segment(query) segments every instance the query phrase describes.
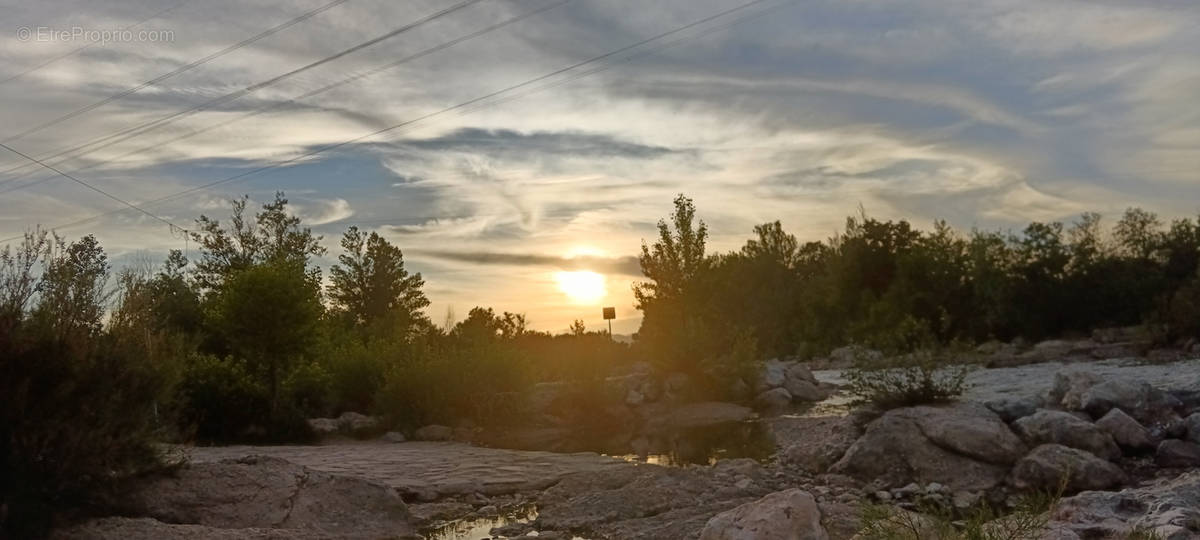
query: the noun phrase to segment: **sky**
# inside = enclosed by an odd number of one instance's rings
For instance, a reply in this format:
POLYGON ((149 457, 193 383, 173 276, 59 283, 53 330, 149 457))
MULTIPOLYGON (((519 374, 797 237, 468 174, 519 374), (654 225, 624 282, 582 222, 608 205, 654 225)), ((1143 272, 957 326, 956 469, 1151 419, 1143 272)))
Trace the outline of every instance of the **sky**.
POLYGON ((737 250, 757 224, 778 219, 803 241, 827 239, 861 208, 876 218, 905 218, 923 228, 942 218, 959 228, 1019 228, 1030 220, 1072 220, 1085 211, 1101 212, 1112 223, 1126 207, 1139 206, 1171 219, 1200 213, 1200 2, 1152 2, 763 0, 712 19, 750 0, 341 0, 232 0, 0 1, 0 142, 156 216, 150 216, 0 149, 0 237, 12 237, 39 223, 69 238, 95 233, 116 265, 162 258, 168 249, 196 249, 162 221, 188 228, 199 215, 227 218, 230 199, 245 195, 260 204, 281 190, 330 251, 320 264, 334 263, 341 233, 350 225, 377 232, 403 249, 409 269, 423 273, 433 321, 464 317, 473 305, 526 314, 532 328, 563 332, 575 318, 602 329, 601 306, 616 306, 615 333, 634 333, 640 321, 630 288, 640 277, 636 256, 680 192, 692 198, 711 232, 709 251, 737 250), (291 72, 381 36, 390 37, 310 68, 291 72), (289 25, 251 43, 234 46, 289 20, 289 25), (663 39, 624 49, 680 27, 663 39))

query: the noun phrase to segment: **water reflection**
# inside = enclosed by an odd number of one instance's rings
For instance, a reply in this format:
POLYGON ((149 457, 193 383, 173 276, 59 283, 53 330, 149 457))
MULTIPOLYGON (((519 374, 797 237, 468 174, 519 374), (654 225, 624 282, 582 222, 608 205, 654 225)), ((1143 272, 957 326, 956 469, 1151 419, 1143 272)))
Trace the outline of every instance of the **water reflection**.
POLYGON ((513 511, 503 515, 472 517, 463 518, 439 524, 423 535, 426 540, 483 540, 493 538, 505 538, 491 535, 492 529, 515 523, 527 523, 537 518, 538 513, 536 508, 533 504, 520 507, 513 511))
POLYGON ((732 422, 673 430, 643 436, 630 440, 628 452, 611 454, 631 460, 666 466, 711 465, 722 459, 745 458, 766 462, 771 456, 776 448, 769 428, 760 421, 732 422))

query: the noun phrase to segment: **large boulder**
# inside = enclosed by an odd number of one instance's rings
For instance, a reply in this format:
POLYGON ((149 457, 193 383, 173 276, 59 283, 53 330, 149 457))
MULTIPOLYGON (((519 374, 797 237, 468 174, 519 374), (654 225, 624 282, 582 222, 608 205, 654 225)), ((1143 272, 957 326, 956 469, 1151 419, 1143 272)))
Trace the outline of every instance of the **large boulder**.
POLYGON ((1001 398, 985 402, 985 406, 994 412, 1004 421, 1010 423, 1018 419, 1034 414, 1037 410, 1043 406, 1043 400, 1036 397, 1025 397, 1023 398, 1001 398))
POLYGON ((777 411, 785 408, 791 403, 792 397, 789 391, 783 388, 775 388, 762 392, 755 399, 755 405, 762 410, 771 411, 777 411))
POLYGON ((741 422, 754 418, 755 414, 751 409, 737 404, 722 402, 697 402, 682 405, 672 408, 667 408, 645 420, 645 430, 649 432, 655 432, 693 428, 735 422, 741 422))
POLYGON ((1185 418, 1184 422, 1186 438, 1191 442, 1200 444, 1200 413, 1194 413, 1185 418))
POLYGON ((1099 376, 1089 371, 1065 370, 1055 374, 1054 384, 1047 394, 1045 400, 1047 405, 1053 407, 1060 407, 1067 410, 1082 410, 1083 394, 1093 386, 1104 380, 1099 376))
POLYGON ((454 430, 448 426, 440 425, 428 425, 417 429, 414 433, 414 439, 421 441, 449 441, 454 439, 454 430))
POLYGON ((1128 480, 1124 472, 1111 462, 1099 458, 1089 452, 1057 444, 1044 444, 1037 447, 1015 464, 1012 470, 1012 482, 1017 488, 1046 490, 1053 492, 1061 488, 1070 493, 1086 490, 1097 490, 1113 488, 1125 484, 1128 480))
POLYGON ((1120 409, 1114 408, 1094 423, 1096 426, 1110 434, 1119 447, 1133 451, 1149 450, 1155 447, 1155 442, 1149 431, 1134 419, 1120 409))
POLYGON ((828 397, 827 393, 815 384, 807 380, 789 377, 784 384, 784 389, 786 389, 794 401, 807 402, 813 402, 820 401, 828 397))
POLYGON ((1073 410, 1084 410, 1095 418, 1099 418, 1114 408, 1119 408, 1146 426, 1162 425, 1178 420, 1177 408, 1182 404, 1171 395, 1143 381, 1118 379, 1113 379, 1094 384, 1082 394, 1080 407, 1073 410))
POLYGON ((240 459, 190 465, 179 470, 176 475, 148 480, 127 495, 122 513, 132 516, 152 518, 165 523, 197 525, 220 529, 262 528, 321 532, 328 535, 352 537, 389 536, 407 537, 413 534, 412 519, 405 504, 391 488, 353 477, 337 476, 312 470, 278 458, 252 456, 240 459))
POLYGON ((776 419, 772 426, 772 430, 783 446, 780 458, 784 464, 814 475, 827 472, 830 466, 837 462, 863 433, 862 428, 854 417, 827 416, 825 417, 776 419), (784 421, 792 425, 783 426, 784 421))
POLYGON ((1161 442, 1156 449, 1155 456, 1156 464, 1162 467, 1172 467, 1185 468, 1200 467, 1200 445, 1181 440, 1169 439, 1161 442))
POLYGON ((1089 491, 1059 500, 1047 516, 1049 520, 1044 529, 1048 533, 1046 538, 1063 538, 1072 533, 1084 538, 1158 538, 1164 540, 1186 540, 1200 537, 1200 471, 1193 471, 1176 476, 1160 479, 1140 487, 1118 491, 1089 491))
POLYGON ((1017 420, 1013 425, 1014 429, 1024 441, 1034 446, 1049 443, 1058 444, 1087 451, 1102 458, 1112 460, 1121 457, 1121 451, 1109 433, 1095 425, 1066 412, 1046 410, 1040 410, 1034 414, 1017 420))
POLYGON ((707 522, 700 535, 700 540, 826 540, 830 538, 821 523, 821 513, 813 496, 799 489, 791 489, 784 491, 772 493, 756 501, 750 502, 716 515, 707 522))
POLYGON ((764 363, 758 387, 759 391, 765 391, 770 389, 782 387, 787 379, 787 373, 789 365, 777 359, 770 359, 764 363))
POLYGON ((867 425, 865 432, 831 468, 831 472, 852 476, 864 481, 875 481, 885 487, 899 487, 915 482, 921 484, 935 482, 948 486, 955 491, 973 491, 990 489, 1001 483, 1010 465, 1024 454, 1026 447, 997 415, 981 405, 970 403, 957 403, 943 406, 920 406, 892 410, 867 425))

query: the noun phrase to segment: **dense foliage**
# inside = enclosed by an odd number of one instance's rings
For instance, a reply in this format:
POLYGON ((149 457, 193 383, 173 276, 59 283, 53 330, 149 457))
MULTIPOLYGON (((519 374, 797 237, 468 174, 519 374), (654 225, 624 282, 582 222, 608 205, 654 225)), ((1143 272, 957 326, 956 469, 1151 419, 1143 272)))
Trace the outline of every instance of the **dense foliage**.
POLYGON ((680 195, 671 218, 659 223, 659 240, 642 249, 641 264, 650 281, 637 287, 637 299, 645 317, 638 341, 657 359, 679 370, 712 371, 706 363, 744 347, 750 338, 762 356, 819 354, 844 344, 859 343, 898 353, 957 342, 1043 338, 1085 332, 1100 327, 1148 323, 1165 339, 1197 337, 1200 300, 1200 220, 1178 219, 1165 226, 1154 214, 1130 208, 1108 232, 1097 214, 1086 214, 1073 224, 1033 222, 1019 232, 973 230, 962 234, 941 221, 925 232, 904 221, 883 221, 865 216, 849 218, 843 231, 827 241, 801 243, 775 222, 754 227, 754 237, 739 251, 705 255, 706 229, 690 200, 680 195))

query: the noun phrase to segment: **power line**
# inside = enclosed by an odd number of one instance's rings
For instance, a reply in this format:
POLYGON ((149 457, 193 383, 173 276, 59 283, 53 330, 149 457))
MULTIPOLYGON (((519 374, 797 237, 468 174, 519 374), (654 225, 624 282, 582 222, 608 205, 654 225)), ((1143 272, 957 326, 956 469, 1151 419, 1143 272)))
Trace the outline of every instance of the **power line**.
POLYGON ((188 230, 173 223, 140 207, 126 201, 58 169, 35 158, 19 151, 4 143, 0 142, 0 147, 10 152, 52 171, 110 199, 120 203, 125 206, 163 223, 171 227, 172 231, 177 229, 186 233, 188 230))
POLYGON ((91 104, 3 139, 4 143, 11 142, 54 125, 88 112, 113 101, 129 95, 147 87, 194 68, 288 28, 319 14, 349 1, 350 0, 333 0, 333 1, 262 32, 209 55, 179 67, 169 72, 91 104))
MULTIPOLYGON (((39 70, 58 61, 77 54, 94 46, 94 43, 88 43, 55 57, 53 57, 39 64, 0 80, 0 85, 7 83, 39 70)), ((149 16, 124 27, 119 30, 127 30, 135 28, 149 21, 162 16, 186 4, 189 0, 184 0, 154 13, 149 16)))
MULTIPOLYGON (((392 30, 386 33, 285 73, 207 101, 192 107, 118 132, 60 152, 46 158, 52 158, 78 150, 106 140, 110 142, 74 156, 76 158, 90 154, 100 149, 138 136, 210 107, 228 102, 301 73, 328 63, 396 36, 451 13, 486 0, 465 0, 454 5, 392 30)), ((8 180, 10 181, 26 176, 22 175, 8 180)), ((2 172, 8 172, 16 169, 10 169, 2 172)), ((337 0, 343 2, 349 0, 337 0)))
MULTIPOLYGON (((450 112, 466 108, 494 97, 520 89, 580 67, 604 60, 628 51, 744 10, 772 0, 751 0, 751 1, 713 14, 687 24, 597 56, 570 65, 461 103, 338 143, 324 146, 288 159, 260 167, 172 194, 141 203, 144 207, 153 205, 220 185, 231 183, 258 173, 274 169, 332 150, 450 112)), ((55 228, 66 228, 82 224, 121 211, 117 210, 99 214, 61 225, 55 228)), ((7 242, 21 237, 0 239, 0 242, 7 242)), ((745 19, 740 17, 735 23, 745 19)), ((715 29, 710 29, 701 35, 715 29)))
MULTIPOLYGON (((154 149, 235 123, 257 115, 269 112, 371 76, 475 38, 568 3, 573 0, 559 0, 548 5, 516 16, 485 27, 470 33, 399 59, 340 80, 294 97, 286 101, 274 103, 270 105, 227 120, 131 151, 106 160, 99 161, 75 170, 76 173, 154 149)), ((48 177, 0 190, 0 195, 34 186, 55 178, 55 176, 48 177)), ((93 149, 88 153, 96 151, 121 141, 116 141, 93 149)))

